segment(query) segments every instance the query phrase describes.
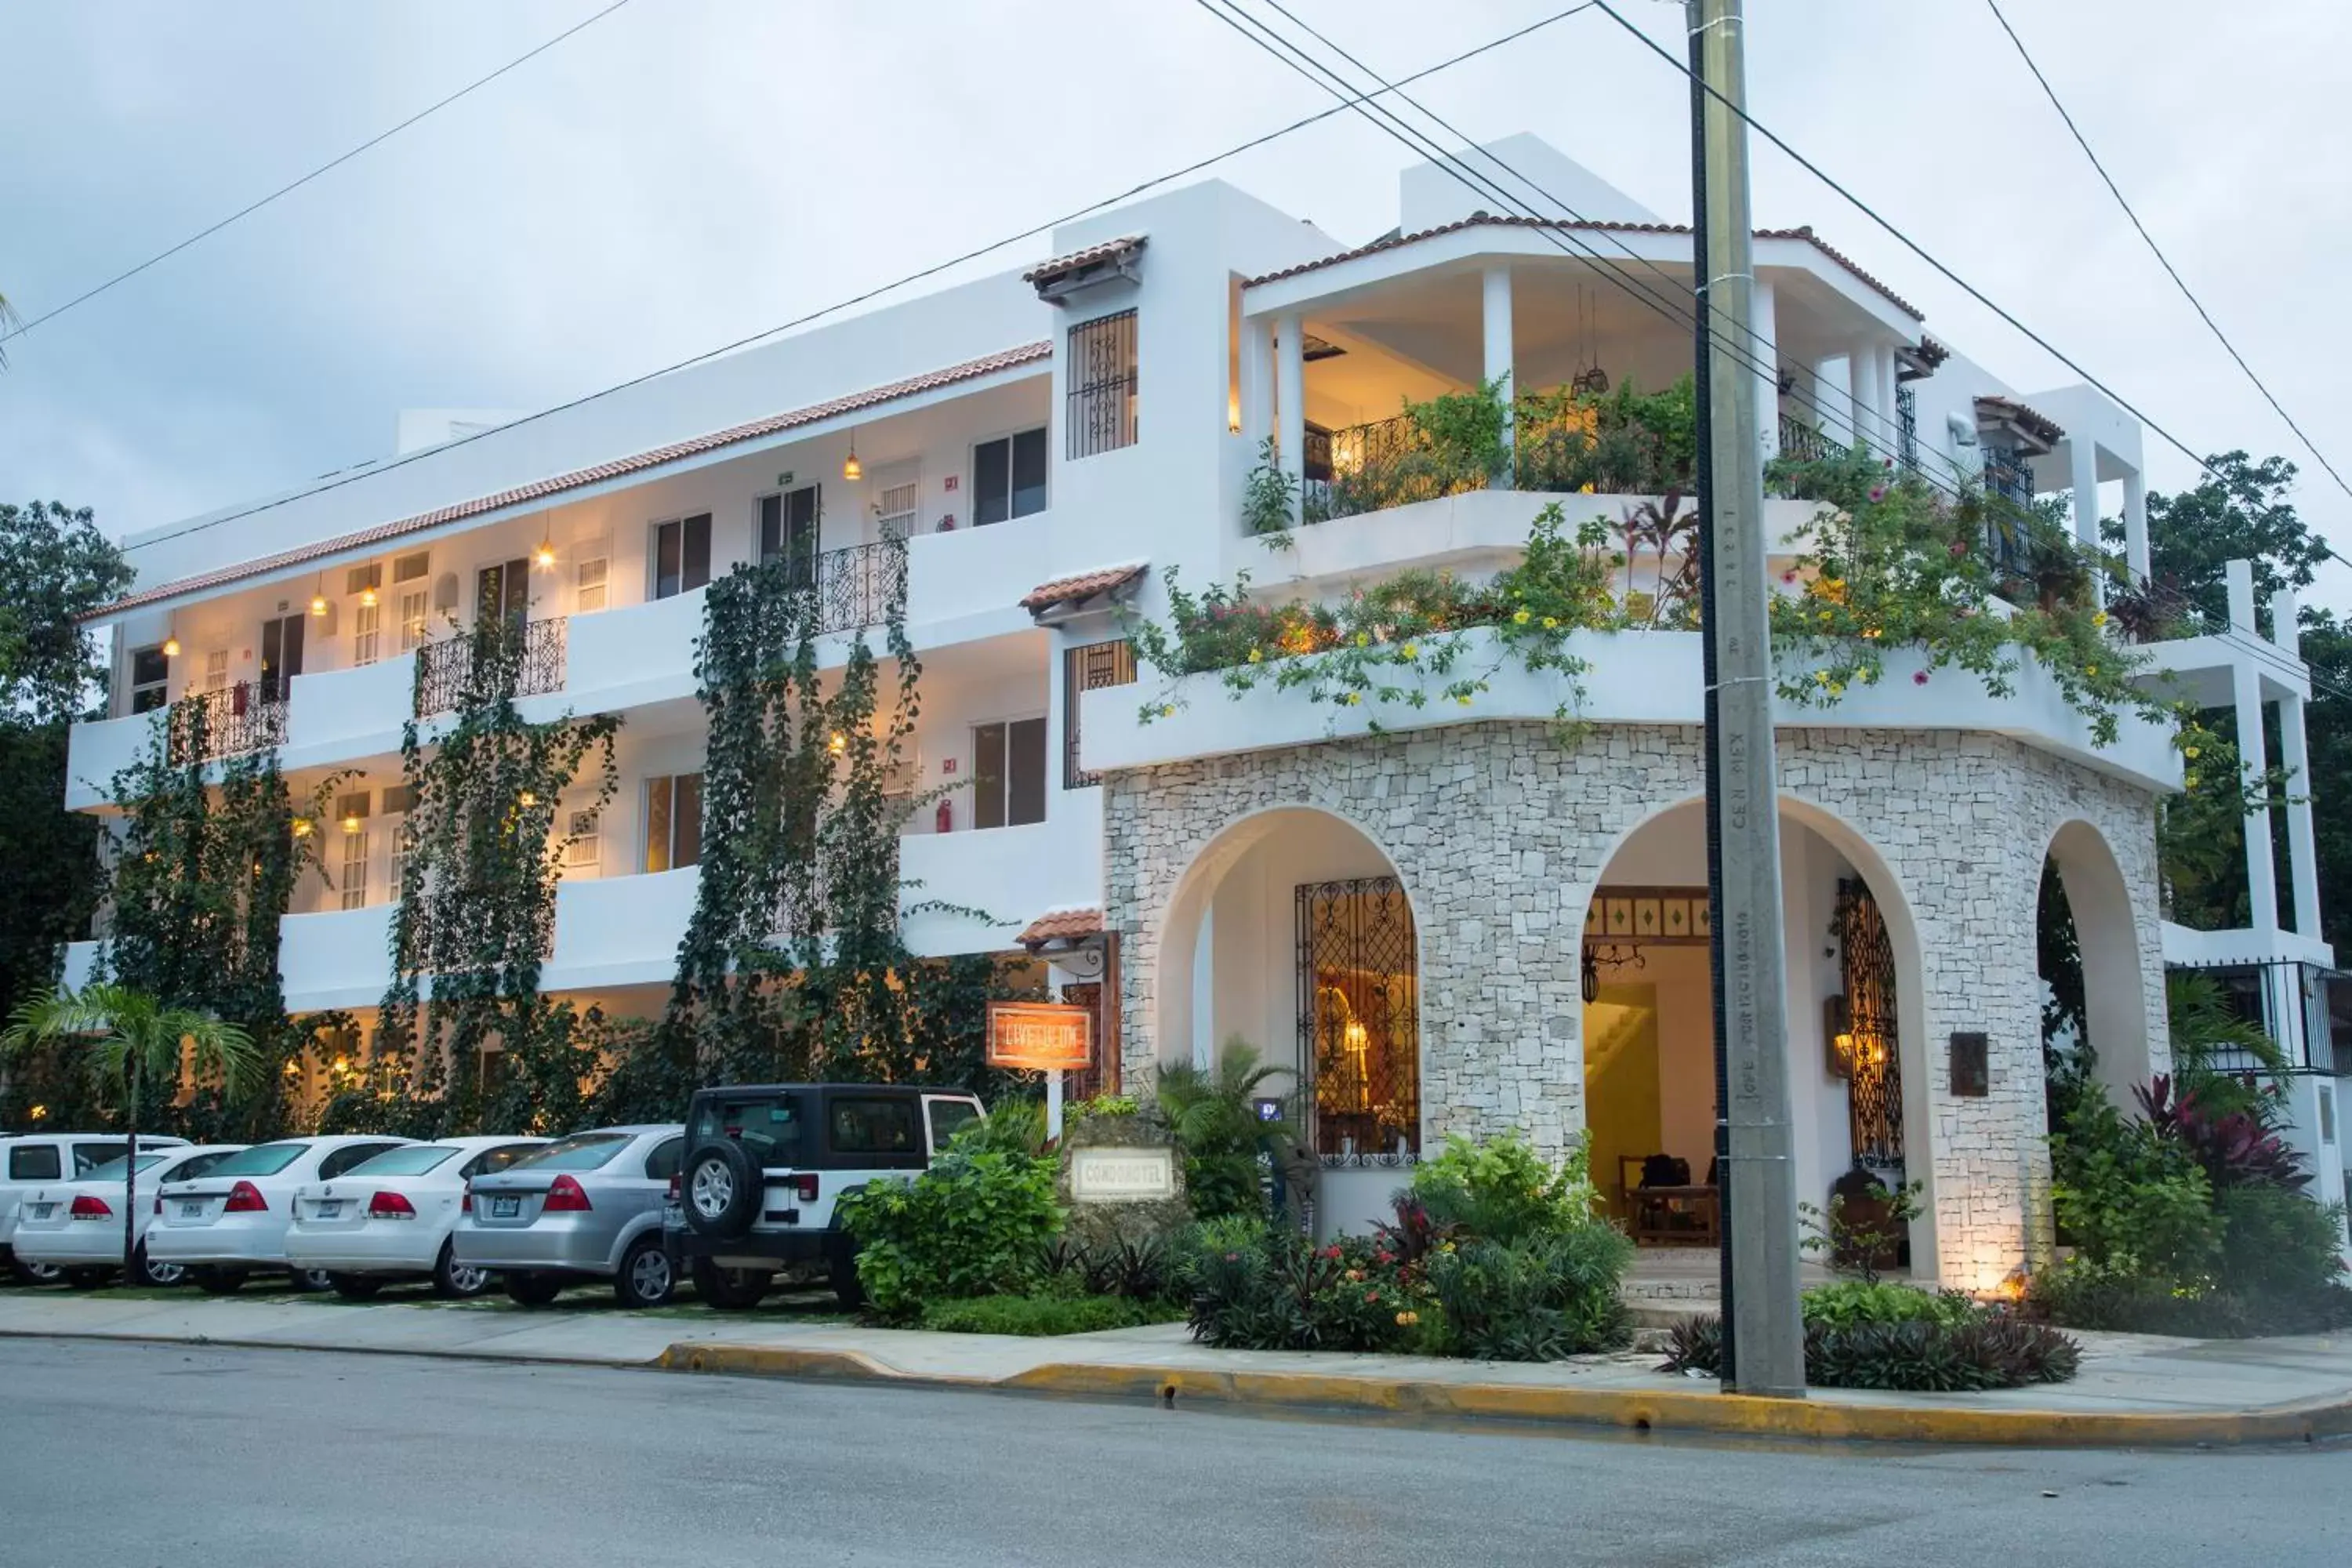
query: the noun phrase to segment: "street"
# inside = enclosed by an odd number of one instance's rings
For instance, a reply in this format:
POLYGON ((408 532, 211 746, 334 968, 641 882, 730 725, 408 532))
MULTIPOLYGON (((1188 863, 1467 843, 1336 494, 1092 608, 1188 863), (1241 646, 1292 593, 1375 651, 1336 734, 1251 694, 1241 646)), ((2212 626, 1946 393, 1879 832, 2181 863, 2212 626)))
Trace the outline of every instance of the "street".
POLYGON ((2210 1564, 2217 1556, 2273 1564, 2337 1563, 2352 1541, 2352 1447, 2171 1454, 1763 1447, 1247 1416, 969 1394, 329 1353, 10 1339, 0 1343, 8 1459, 0 1468, 0 1563, 33 1565, 411 1563, 494 1561, 728 1563, 774 1560, 855 1564, 1200 1563, 1208 1564, 1868 1564, 1948 1563, 2210 1564))

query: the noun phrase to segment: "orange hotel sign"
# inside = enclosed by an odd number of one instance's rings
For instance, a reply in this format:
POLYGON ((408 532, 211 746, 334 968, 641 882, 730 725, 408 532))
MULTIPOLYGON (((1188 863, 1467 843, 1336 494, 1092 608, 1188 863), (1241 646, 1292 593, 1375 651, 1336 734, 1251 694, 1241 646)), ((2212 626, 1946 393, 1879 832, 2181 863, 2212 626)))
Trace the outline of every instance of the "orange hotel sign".
POLYGON ((1092 1062, 1092 1009, 1082 1005, 1012 1002, 988 1003, 987 1065, 993 1067, 1024 1070, 1066 1071, 1086 1069, 1092 1062))

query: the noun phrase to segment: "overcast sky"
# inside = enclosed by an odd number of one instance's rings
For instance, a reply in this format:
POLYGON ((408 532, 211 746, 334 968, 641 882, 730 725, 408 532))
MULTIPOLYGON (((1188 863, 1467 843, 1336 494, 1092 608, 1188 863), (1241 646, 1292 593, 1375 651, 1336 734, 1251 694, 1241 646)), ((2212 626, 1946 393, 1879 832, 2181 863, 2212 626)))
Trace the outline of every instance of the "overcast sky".
MULTIPOLYGON (((260 213, 10 344, 0 383, 0 496, 90 504, 111 532, 157 525, 389 451, 400 407, 538 407, 670 363, 1123 189, 1329 101, 1186 0, 637 0, 546 54, 260 213)), ((599 9, 607 0, 210 0, 19 3, 8 7, 0 141, 0 289, 27 319, 232 211, 599 9)), ((1948 263, 2200 450, 2282 451, 2304 465, 2303 511, 2352 555, 2352 504, 2300 450, 2147 256, 1979 0, 1749 0, 1751 109, 1948 263)), ((2352 237, 2342 172, 2352 161, 2342 63, 2352 52, 2352 8, 2336 0, 2010 0, 2006 9, 2155 235, 2305 430, 2352 476, 2341 267, 2352 237)), ((1476 140, 1532 131, 1664 215, 1687 214, 1686 86, 1595 11, 1426 81, 1414 93, 1476 140)), ((1928 329, 2024 390, 2075 379, 1773 151, 1757 147, 1759 223, 1809 224, 1928 313, 1928 329)), ((1403 148, 1349 114, 1228 161, 1214 173, 1354 242, 1391 226, 1403 148)), ((1562 0, 1292 0, 1293 9, 1389 75, 1410 71, 1562 7, 1562 0)), ((1679 51, 1679 5, 1617 0, 1679 51)), ((2149 435, 2153 483, 2173 489, 2194 469, 2149 435)), ((2352 571, 2335 567, 2320 595, 2352 605, 2352 571)), ((1002 252, 992 267, 1035 259, 1035 241, 1002 252)))

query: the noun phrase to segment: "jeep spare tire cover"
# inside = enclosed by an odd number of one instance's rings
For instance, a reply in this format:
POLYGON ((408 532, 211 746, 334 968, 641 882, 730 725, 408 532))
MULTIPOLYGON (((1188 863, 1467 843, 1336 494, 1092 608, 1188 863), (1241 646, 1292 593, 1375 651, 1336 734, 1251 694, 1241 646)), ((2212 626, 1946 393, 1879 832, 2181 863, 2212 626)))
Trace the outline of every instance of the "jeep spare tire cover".
POLYGON ((763 1174, 739 1143, 722 1139, 698 1147, 685 1164, 682 1184, 682 1205, 688 1226, 698 1233, 719 1238, 739 1237, 750 1230, 764 1200, 763 1174))

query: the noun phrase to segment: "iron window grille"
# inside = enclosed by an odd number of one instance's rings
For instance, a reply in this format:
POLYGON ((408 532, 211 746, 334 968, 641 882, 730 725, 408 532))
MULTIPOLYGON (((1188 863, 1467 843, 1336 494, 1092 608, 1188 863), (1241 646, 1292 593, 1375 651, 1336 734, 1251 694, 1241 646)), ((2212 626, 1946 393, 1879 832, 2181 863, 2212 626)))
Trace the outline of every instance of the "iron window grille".
POLYGON ((1081 733, 1081 692, 1131 684, 1137 679, 1137 666, 1132 645, 1124 638, 1080 646, 1066 650, 1065 659, 1064 733, 1065 790, 1094 787, 1100 784, 1100 773, 1085 771, 1080 764, 1081 733))
POLYGON ((1854 1160, 1869 1168, 1900 1172, 1905 1157, 1904 1121, 1898 1042, 1895 960, 1884 916, 1864 884, 1857 879, 1841 879, 1835 917, 1849 1032, 1853 1042, 1849 1093, 1850 1133, 1854 1160))
POLYGON ((1137 311, 1131 309, 1072 327, 1069 339, 1067 415, 1067 458, 1076 459, 1130 446, 1138 440, 1138 374, 1137 311))
POLYGON ((1896 402, 1899 461, 1906 469, 1915 472, 1920 471, 1917 444, 1917 422, 1916 388, 1906 384, 1896 387, 1896 402))
POLYGON ((1312 1145, 1327 1163, 1412 1159, 1420 1151, 1417 942, 1411 910, 1397 878, 1381 877, 1299 885, 1295 892, 1297 954, 1297 1035, 1302 1089, 1312 1145))

